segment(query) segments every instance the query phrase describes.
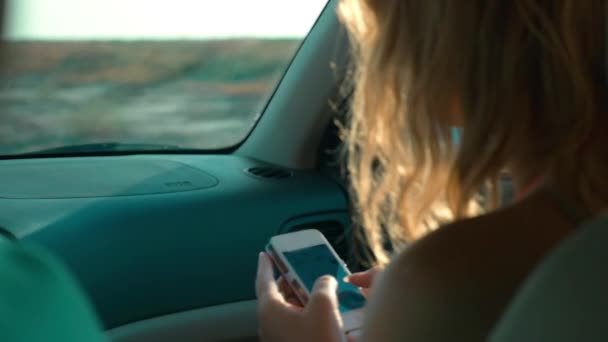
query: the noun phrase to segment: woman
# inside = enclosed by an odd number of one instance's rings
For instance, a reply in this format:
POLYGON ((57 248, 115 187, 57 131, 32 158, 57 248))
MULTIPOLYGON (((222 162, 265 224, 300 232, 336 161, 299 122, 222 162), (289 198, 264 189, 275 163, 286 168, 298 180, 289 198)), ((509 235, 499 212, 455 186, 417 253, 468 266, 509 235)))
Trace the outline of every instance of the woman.
MULTIPOLYGON (((485 340, 519 285, 542 257, 582 222, 599 213, 608 203, 608 187, 603 176, 608 174, 608 145, 605 94, 604 0, 425 1, 413 0, 343 0, 338 9, 352 39, 354 54, 353 78, 355 93, 350 127, 345 135, 354 196, 366 235, 381 267, 388 265, 371 292, 361 339, 365 341, 408 341, 485 340), (498 177, 506 170, 512 177, 519 192, 515 202, 498 210, 498 177), (383 248, 385 235, 401 252, 389 257, 383 248), (459 146, 455 146, 449 134, 455 125, 462 128, 459 146)), ((269 341, 340 341, 340 319, 336 309, 335 280, 325 276, 318 281, 311 302, 303 309, 285 301, 273 279, 268 256, 261 254, 256 285, 262 336, 269 341)), ((350 279, 361 287, 373 277, 368 273, 350 279)))

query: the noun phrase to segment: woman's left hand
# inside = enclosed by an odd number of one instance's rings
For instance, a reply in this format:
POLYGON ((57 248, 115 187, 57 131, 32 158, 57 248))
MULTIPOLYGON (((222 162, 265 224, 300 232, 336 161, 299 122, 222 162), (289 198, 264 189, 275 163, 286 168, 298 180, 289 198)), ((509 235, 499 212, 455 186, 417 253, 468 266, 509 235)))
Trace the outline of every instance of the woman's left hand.
POLYGON ((281 293, 277 283, 274 278, 274 272, 271 260, 265 253, 260 252, 256 282, 256 291, 258 302, 259 335, 262 340, 268 342, 299 341, 337 342, 345 341, 345 337, 341 331, 342 323, 338 307, 337 292, 337 282, 332 276, 323 276, 317 280, 309 300, 305 307, 300 307, 288 302, 281 293))

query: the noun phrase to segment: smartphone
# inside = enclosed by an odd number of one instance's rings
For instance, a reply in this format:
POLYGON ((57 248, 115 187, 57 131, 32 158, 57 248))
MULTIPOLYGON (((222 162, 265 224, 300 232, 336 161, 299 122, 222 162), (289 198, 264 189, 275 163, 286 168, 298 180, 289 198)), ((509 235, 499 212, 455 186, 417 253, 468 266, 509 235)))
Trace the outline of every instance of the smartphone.
POLYGON ((304 304, 308 301, 315 282, 320 276, 329 275, 335 277, 338 283, 337 295, 339 304, 339 310, 342 316, 344 333, 355 333, 360 329, 363 319, 363 308, 367 300, 362 291, 356 286, 343 280, 350 273, 345 264, 340 258, 323 235, 318 230, 310 229, 276 236, 271 239, 266 248, 267 252, 271 257, 276 267, 288 283, 299 300, 304 304))

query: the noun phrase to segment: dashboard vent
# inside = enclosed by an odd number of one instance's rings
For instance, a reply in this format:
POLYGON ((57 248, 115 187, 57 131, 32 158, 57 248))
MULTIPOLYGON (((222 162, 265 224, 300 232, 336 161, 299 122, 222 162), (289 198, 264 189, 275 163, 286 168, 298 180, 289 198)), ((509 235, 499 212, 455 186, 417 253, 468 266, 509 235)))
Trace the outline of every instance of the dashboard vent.
POLYGON ((293 174, 288 170, 283 168, 277 167, 263 166, 265 167, 253 167, 246 170, 249 174, 261 178, 269 179, 273 179, 277 180, 289 178, 293 174))

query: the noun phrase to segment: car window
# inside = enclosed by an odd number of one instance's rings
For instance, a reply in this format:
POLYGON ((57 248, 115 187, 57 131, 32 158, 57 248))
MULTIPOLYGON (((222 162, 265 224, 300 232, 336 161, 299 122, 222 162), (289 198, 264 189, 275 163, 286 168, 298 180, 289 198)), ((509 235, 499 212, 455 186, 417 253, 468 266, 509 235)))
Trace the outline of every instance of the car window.
POLYGON ((13 0, 8 2, 8 19, 5 35, 5 65, 0 75, 0 155, 52 151, 58 153, 97 151, 122 148, 126 150, 221 149, 235 145, 244 139, 260 115, 298 48, 328 0, 13 0))

